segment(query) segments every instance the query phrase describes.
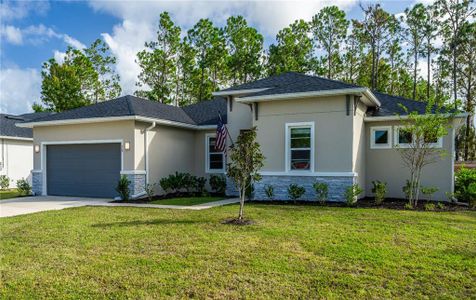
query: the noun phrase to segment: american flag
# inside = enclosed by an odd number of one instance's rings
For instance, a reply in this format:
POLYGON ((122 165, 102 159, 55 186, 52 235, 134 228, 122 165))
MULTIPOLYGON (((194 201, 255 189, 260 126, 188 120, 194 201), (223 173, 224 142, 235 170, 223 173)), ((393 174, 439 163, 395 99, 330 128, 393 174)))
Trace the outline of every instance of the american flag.
POLYGON ((219 122, 217 126, 216 135, 215 150, 219 151, 220 152, 224 152, 226 149, 226 145, 227 129, 220 118, 219 122))

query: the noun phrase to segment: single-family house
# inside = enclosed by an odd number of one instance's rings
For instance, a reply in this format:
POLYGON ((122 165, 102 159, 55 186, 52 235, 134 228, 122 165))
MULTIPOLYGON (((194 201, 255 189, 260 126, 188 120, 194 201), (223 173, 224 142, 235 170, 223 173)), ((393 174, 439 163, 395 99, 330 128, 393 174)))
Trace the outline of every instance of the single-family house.
MULTIPOLYGON (((388 182, 388 196, 403 198, 402 188, 409 174, 402 162, 396 147, 407 147, 412 138, 400 130, 401 118, 407 113, 400 106, 405 105, 410 111, 425 112, 425 103, 371 91, 367 88, 320 77, 289 72, 214 92, 215 99, 183 107, 171 106, 131 96, 127 96, 25 122, 17 126, 33 129, 34 156, 33 187, 35 193, 45 195, 116 197, 115 187, 121 174, 130 178, 133 196, 143 196, 146 183, 157 183, 161 178, 177 171, 202 176, 213 174, 225 174, 226 156, 214 148, 216 126, 221 115, 233 140, 242 131, 256 126, 258 142, 266 159, 261 172, 263 179, 254 186, 254 199, 265 199, 264 190, 265 185, 273 185, 276 199, 288 199, 287 188, 292 182, 306 187, 305 199, 316 199, 311 185, 316 181, 328 183, 330 200, 342 201, 345 189, 356 182, 366 191, 361 196, 371 196, 371 181, 376 180, 388 182)), ((453 192, 454 131, 464 116, 456 116, 448 134, 435 142, 434 146, 446 149, 449 155, 424 169, 421 184, 440 188, 433 198, 444 200, 446 192, 453 192)), ((230 181, 226 188, 229 195, 236 194, 230 181)))

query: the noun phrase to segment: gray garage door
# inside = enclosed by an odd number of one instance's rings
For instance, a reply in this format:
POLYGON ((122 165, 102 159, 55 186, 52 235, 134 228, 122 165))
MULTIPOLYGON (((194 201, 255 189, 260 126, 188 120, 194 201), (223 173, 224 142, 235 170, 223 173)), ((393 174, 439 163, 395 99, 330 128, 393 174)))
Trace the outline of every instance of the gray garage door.
POLYGON ((51 145, 47 146, 47 195, 72 196, 95 197, 114 197, 117 195, 115 188, 120 177, 121 163, 121 148, 119 143, 109 144, 92 144, 70 145, 51 145))

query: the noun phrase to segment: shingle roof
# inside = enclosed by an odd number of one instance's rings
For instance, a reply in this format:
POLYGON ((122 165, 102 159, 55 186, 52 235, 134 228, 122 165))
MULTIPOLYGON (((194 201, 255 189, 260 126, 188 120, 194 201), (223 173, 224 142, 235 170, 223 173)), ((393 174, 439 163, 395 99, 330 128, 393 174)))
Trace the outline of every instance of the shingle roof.
POLYGON ((140 116, 167 120, 192 125, 203 125, 216 124, 217 110, 222 113, 226 113, 226 101, 222 98, 209 101, 205 101, 192 105, 184 107, 179 107, 168 105, 129 95, 100 103, 49 115, 44 117, 33 120, 32 122, 57 121, 62 120, 92 118, 132 116, 140 116))
MULTIPOLYGON (((284 73, 241 85, 222 90, 223 91, 228 91, 254 89, 269 88, 266 90, 248 95, 251 96, 256 96, 277 94, 294 93, 313 91, 330 90, 336 89, 355 88, 360 86, 316 76, 307 75, 294 72, 287 72, 284 73)), ((241 98, 247 98, 245 96, 241 98)))
POLYGON ((16 115, 0 114, 0 136, 4 136, 26 138, 32 138, 32 129, 28 128, 21 128, 16 126, 15 124, 21 122, 34 120, 45 116, 52 113, 48 112, 42 112, 40 113, 31 113, 20 115, 16 115))
POLYGON ((376 117, 383 116, 405 115, 409 114, 400 106, 402 105, 407 108, 408 112, 416 112, 422 114, 426 112, 427 107, 427 103, 413 100, 406 98, 373 91, 373 93, 381 103, 381 106, 376 110, 369 110, 367 115, 376 117))

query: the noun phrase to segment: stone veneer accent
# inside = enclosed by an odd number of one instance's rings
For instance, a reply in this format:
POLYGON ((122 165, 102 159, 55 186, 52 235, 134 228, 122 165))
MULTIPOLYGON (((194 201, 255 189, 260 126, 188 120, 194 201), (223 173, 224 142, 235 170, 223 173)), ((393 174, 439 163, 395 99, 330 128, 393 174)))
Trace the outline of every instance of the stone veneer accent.
POLYGON ((43 179, 42 172, 40 171, 33 171, 31 172, 32 176, 32 191, 34 195, 42 195, 43 189, 43 179))
POLYGON ((328 184, 329 193, 328 196, 328 201, 345 201, 345 195, 344 197, 345 190, 355 182, 355 177, 349 176, 327 176, 323 177, 317 176, 289 176, 263 175, 262 180, 254 184, 254 200, 268 200, 265 192, 265 188, 268 184, 273 186, 275 195, 274 200, 290 200, 288 196, 287 190, 290 184, 297 184, 304 187, 306 191, 304 195, 298 200, 305 200, 316 201, 316 196, 313 187, 313 182, 324 182, 328 184))
POLYGON ((226 178, 226 188, 225 192, 226 196, 239 197, 239 192, 235 185, 234 181, 231 178, 227 177, 226 178))
POLYGON ((141 193, 145 192, 146 180, 146 174, 125 174, 125 175, 128 179, 130 182, 129 189, 130 187, 131 196, 137 195, 141 193))

